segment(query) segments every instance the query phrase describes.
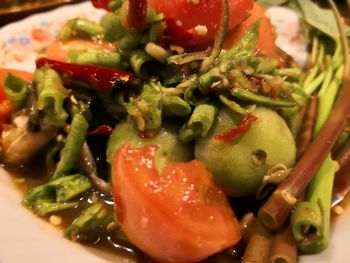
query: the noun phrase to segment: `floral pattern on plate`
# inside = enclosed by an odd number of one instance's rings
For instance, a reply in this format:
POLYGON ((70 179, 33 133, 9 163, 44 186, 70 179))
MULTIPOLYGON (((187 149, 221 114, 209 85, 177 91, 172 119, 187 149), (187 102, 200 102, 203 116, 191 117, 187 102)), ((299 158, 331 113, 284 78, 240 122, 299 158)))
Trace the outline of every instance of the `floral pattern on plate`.
POLYGON ((49 44, 56 38, 60 29, 70 18, 79 17, 88 18, 97 21, 105 11, 96 9, 92 6, 90 2, 85 2, 77 5, 60 7, 50 12, 50 16, 45 13, 31 16, 19 22, 11 24, 1 28, 0 41, 0 67, 14 68, 26 70, 34 70, 35 66, 34 62, 38 54, 42 53, 49 44))

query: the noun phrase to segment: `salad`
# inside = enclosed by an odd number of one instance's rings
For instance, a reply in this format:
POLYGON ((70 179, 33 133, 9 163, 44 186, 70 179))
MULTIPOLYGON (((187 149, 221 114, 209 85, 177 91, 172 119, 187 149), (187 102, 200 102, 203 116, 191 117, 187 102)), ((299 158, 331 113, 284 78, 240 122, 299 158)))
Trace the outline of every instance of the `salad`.
POLYGON ((34 73, 5 69, 1 70, 1 160, 8 169, 39 163, 45 174, 31 184, 23 199, 23 205, 37 215, 65 227, 64 236, 68 239, 88 244, 105 243, 116 251, 123 252, 141 261, 186 262, 237 260, 244 262, 296 262, 298 249, 301 253, 318 253, 326 249, 328 245, 333 180, 347 171, 348 133, 345 126, 350 104, 346 77, 349 69, 345 27, 332 1, 332 9, 322 9, 310 1, 237 1, 233 0, 171 1, 101 1, 92 1, 96 8, 106 8, 106 13, 98 23, 80 17, 68 21, 60 31, 59 38, 38 57, 34 73), (300 13, 304 20, 310 53, 307 64, 302 67, 276 47, 273 28, 262 6, 284 4, 300 13), (322 13, 327 23, 318 20, 314 13, 322 13))

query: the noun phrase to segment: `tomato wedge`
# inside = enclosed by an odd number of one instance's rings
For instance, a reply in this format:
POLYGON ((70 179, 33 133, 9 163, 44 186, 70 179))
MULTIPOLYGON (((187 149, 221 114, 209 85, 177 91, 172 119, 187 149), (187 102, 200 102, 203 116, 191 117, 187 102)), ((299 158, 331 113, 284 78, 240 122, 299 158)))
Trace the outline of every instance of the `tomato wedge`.
MULTIPOLYGON (((192 31, 199 25, 201 26, 205 26, 207 30, 207 34, 198 34, 189 42, 182 43, 185 45, 196 45, 207 42, 214 39, 218 30, 218 25, 220 20, 221 0, 148 0, 148 5, 154 8, 156 11, 164 14, 166 19, 171 19, 177 22, 177 24, 182 26, 185 30, 192 31)), ((242 22, 249 14, 253 6, 253 0, 229 0, 229 13, 230 17, 229 24, 229 28, 232 29, 242 22)))
POLYGON ((224 47, 226 49, 233 47, 241 38, 250 26, 255 23, 258 19, 262 19, 259 31, 259 37, 256 54, 263 54, 269 57, 274 59, 279 62, 283 61, 282 60, 278 52, 278 49, 275 43, 276 39, 276 35, 270 20, 266 15, 266 10, 256 3, 254 5, 251 15, 245 20, 236 28, 228 33, 225 40, 224 47))
POLYGON ((116 216, 120 225, 131 242, 151 257, 161 262, 196 262, 204 259, 211 255, 237 243, 241 237, 240 227, 236 218, 228 203, 226 196, 213 182, 213 177, 199 161, 194 160, 188 163, 172 163, 166 166, 160 176, 155 165, 155 153, 158 146, 147 146, 140 148, 134 148, 126 144, 114 155, 112 165, 112 186, 115 205, 116 216))
POLYGON ((70 50, 76 50, 97 49, 102 49, 106 51, 113 51, 115 50, 115 46, 113 44, 104 42, 94 42, 89 40, 81 39, 72 39, 63 42, 59 40, 54 41, 51 45, 47 47, 46 54, 49 59, 51 59, 64 62, 70 50))
POLYGON ((10 119, 10 115, 13 113, 14 109, 12 105, 8 99, 7 100, 6 95, 4 91, 3 82, 5 77, 7 73, 11 73, 15 75, 28 81, 32 81, 33 77, 33 74, 28 72, 23 71, 14 69, 0 69, 0 132, 2 129, 3 124, 8 123, 9 123, 10 119))

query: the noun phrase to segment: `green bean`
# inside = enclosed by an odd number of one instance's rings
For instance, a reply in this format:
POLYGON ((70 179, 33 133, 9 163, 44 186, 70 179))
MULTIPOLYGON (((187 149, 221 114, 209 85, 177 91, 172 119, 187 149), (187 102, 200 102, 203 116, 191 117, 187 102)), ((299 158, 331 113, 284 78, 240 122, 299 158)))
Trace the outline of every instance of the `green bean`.
POLYGON ((192 110, 189 104, 178 96, 174 95, 171 95, 163 94, 162 100, 163 108, 163 114, 166 116, 186 116, 190 114, 192 110))
POLYGON ((121 52, 130 51, 136 49, 139 45, 141 41, 142 37, 142 35, 140 32, 136 31, 129 31, 121 38, 119 44, 118 43, 118 48, 121 52))
POLYGON ((120 54, 113 52, 107 52, 100 50, 72 50, 68 52, 67 59, 68 62, 78 64, 88 64, 101 66, 112 67, 120 69, 124 69, 128 66, 127 65, 122 59, 120 54))
POLYGON ((153 60, 153 58, 144 51, 142 50, 134 50, 136 51, 132 51, 130 55, 130 64, 135 73, 140 77, 146 78, 149 75, 145 66, 145 63, 153 60))
POLYGON ((164 19, 164 14, 162 13, 157 13, 153 8, 149 7, 147 9, 146 23, 148 24, 152 24, 160 22, 164 19))
MULTIPOLYGON (((101 19, 100 23, 101 25, 104 29, 104 39, 109 42, 113 42, 119 40, 126 35, 127 31, 122 25, 119 19, 118 15, 112 12, 107 12, 101 19)), ((118 1, 121 2, 123 1, 118 1)))
POLYGON ((74 166, 77 162, 80 156, 80 154, 85 138, 88 128, 88 124, 85 118, 81 114, 76 114, 73 118, 68 135, 66 139, 65 145, 60 153, 60 159, 59 161, 52 179, 53 180, 57 179, 69 173, 69 172, 74 166))
POLYGON ((215 83, 222 80, 223 78, 223 77, 220 71, 217 67, 213 68, 211 70, 204 74, 199 77, 199 88, 201 91, 205 91, 209 89, 215 83))
POLYGON ((99 239, 100 235, 105 229, 109 223, 113 221, 113 215, 109 211, 105 205, 100 203, 96 203, 91 206, 82 212, 80 216, 76 218, 70 226, 66 230, 64 235, 67 239, 82 242, 87 242, 91 243, 95 242, 99 239))
POLYGON ((135 99, 126 104, 126 108, 129 115, 133 116, 136 121, 139 130, 142 131, 152 130, 159 129, 162 123, 162 90, 160 86, 156 84, 152 83, 146 83, 143 87, 141 94, 135 99))
POLYGON ((148 42, 152 42, 157 43, 159 39, 159 31, 161 30, 162 24, 160 23, 154 23, 156 24, 152 24, 149 30, 148 37, 148 42))
POLYGON ((66 202, 70 200, 76 196, 84 192, 85 192, 91 188, 91 184, 89 180, 86 176, 79 174, 74 174, 76 175, 65 176, 58 179, 49 183, 51 185, 56 187, 56 201, 60 203, 62 203, 66 202))
POLYGON ((218 111, 216 107, 212 105, 207 104, 203 104, 197 106, 194 110, 188 122, 184 125, 182 127, 179 132, 179 139, 185 142, 188 142, 201 137, 203 138, 207 136, 208 133, 214 124, 218 113, 218 111))
POLYGON ((245 107, 242 107, 241 105, 234 101, 230 100, 226 97, 224 95, 220 95, 219 98, 222 103, 233 111, 244 115, 249 114, 250 114, 256 109, 256 105, 249 105, 245 107))
POLYGON ((237 98, 241 100, 260 104, 268 106, 281 107, 285 107, 287 108, 295 106, 297 104, 294 102, 289 101, 282 99, 276 98, 272 98, 265 96, 256 94, 246 90, 238 88, 236 88, 232 90, 232 95, 237 98))
POLYGON ((6 96, 9 100, 16 110, 18 110, 22 109, 25 105, 27 98, 29 94, 28 82, 10 73, 7 73, 5 77, 3 83, 4 89, 6 96))
POLYGON ((23 205, 34 212, 36 214, 40 216, 44 216, 51 213, 75 207, 79 202, 67 202, 75 197, 85 192, 91 188, 90 182, 88 178, 80 174, 65 176, 55 180, 43 185, 36 187, 30 190, 25 196, 23 200, 23 205))
POLYGON ((49 68, 45 68, 36 71, 36 77, 35 77, 37 84, 38 99, 37 106, 38 110, 43 111, 44 115, 43 122, 50 125, 57 126, 62 126, 66 121, 68 117, 68 113, 66 111, 63 106, 65 100, 68 96, 68 91, 64 87, 61 78, 57 72, 49 68))
POLYGON ((196 106, 207 103, 209 102, 209 98, 204 96, 200 93, 198 79, 197 77, 194 77, 190 79, 184 82, 183 82, 176 87, 178 89, 185 89, 184 97, 185 101, 191 105, 196 106))
POLYGON ((329 155, 314 178, 308 189, 306 198, 307 202, 303 202, 297 206, 291 218, 291 223, 294 236, 298 243, 299 250, 305 253, 318 253, 327 248, 329 240, 331 197, 334 175, 337 168, 336 164, 329 155))
POLYGON ((65 41, 71 38, 76 34, 84 36, 92 37, 96 36, 101 35, 104 33, 104 28, 100 25, 96 23, 83 18, 76 18, 69 20, 63 27, 59 35, 59 38, 63 41, 65 41))

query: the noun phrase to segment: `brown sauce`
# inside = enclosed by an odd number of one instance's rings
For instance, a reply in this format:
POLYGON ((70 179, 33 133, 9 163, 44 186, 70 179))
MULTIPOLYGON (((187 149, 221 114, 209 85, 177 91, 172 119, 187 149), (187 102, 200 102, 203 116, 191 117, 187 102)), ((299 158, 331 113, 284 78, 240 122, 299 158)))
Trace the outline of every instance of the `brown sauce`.
MULTIPOLYGON (((120 241, 116 241, 110 234, 104 233, 94 243, 82 243, 89 251, 99 256, 108 260, 117 255, 123 258, 127 258, 135 262, 151 262, 153 261, 147 258, 135 247, 129 247, 130 244, 120 243, 120 241)), ((13 169, 6 167, 6 169, 11 175, 12 180, 17 188, 21 193, 23 197, 27 191, 37 186, 47 183, 50 177, 47 174, 47 172, 41 160, 36 160, 29 166, 23 166, 13 169)), ((93 199, 107 204, 113 214, 113 207, 111 203, 103 199, 98 193, 93 190, 91 190, 79 198, 80 202, 79 206, 74 209, 68 209, 54 214, 62 219, 62 223, 58 226, 63 232, 81 213, 85 209, 91 205, 93 199)), ((240 262, 244 249, 244 245, 240 244, 236 247, 235 247, 213 256, 212 256, 203 262, 208 263, 216 262, 219 263, 224 263, 228 262, 233 263, 240 262)), ((254 199, 256 198, 245 198, 244 200, 238 199, 231 200, 236 214, 239 219, 247 212, 250 211, 256 212, 261 204, 254 199)), ((350 204, 350 196, 347 196, 340 205, 345 210, 350 204)), ((332 212, 332 224, 336 223, 337 219, 341 216, 332 212)), ((42 217, 42 219, 49 222, 50 215, 46 217, 42 217)))
MULTIPOLYGON (((91 252, 107 260, 112 258, 117 255, 122 258, 127 258, 135 262, 154 262, 145 256, 136 248, 120 241, 116 241, 114 237, 106 232, 104 232, 94 243, 80 243, 91 252)), ((3 167, 8 171, 15 186, 20 192, 23 197, 30 189, 48 182, 50 178, 43 164, 42 160, 38 159, 29 165, 25 165, 17 168, 3 167)), ((102 198, 98 193, 93 190, 91 190, 79 197, 80 203, 75 209, 69 209, 54 213, 55 216, 59 216, 62 220, 61 224, 56 226, 62 230, 62 239, 64 232, 81 213, 85 209, 91 205, 93 199, 95 201, 104 202, 113 214, 113 207, 111 203, 102 198)), ((234 248, 213 256, 202 262, 210 263, 215 262, 220 263, 224 263, 228 262, 233 263, 239 263, 244 249, 242 248, 238 249, 234 248)), ((40 218, 50 223, 50 215, 40 218)))

